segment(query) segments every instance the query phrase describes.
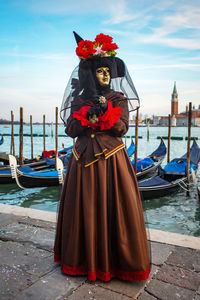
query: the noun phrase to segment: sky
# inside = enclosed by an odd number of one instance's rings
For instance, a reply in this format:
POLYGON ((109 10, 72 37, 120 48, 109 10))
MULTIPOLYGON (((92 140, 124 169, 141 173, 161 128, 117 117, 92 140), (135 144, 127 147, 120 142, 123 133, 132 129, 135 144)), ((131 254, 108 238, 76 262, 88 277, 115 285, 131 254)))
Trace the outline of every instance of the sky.
POLYGON ((31 114, 34 122, 41 122, 45 113, 47 122, 55 122, 55 107, 61 107, 64 91, 72 71, 77 65, 79 60, 75 53, 76 44, 72 32, 76 31, 83 39, 93 40, 97 34, 102 33, 112 36, 114 42, 118 44, 117 56, 125 61, 141 101, 141 112, 143 116, 166 115, 170 114, 170 103, 175 81, 179 100, 179 112, 184 111, 186 105, 190 102, 197 107, 200 103, 200 2, 196 0, 167 0, 163 1, 157 0, 120 0, 88 0, 82 1, 54 0, 0 0, 0 118, 10 119, 10 110, 14 112, 15 120, 19 120, 19 111, 22 106, 24 110, 24 120, 28 122, 31 114))

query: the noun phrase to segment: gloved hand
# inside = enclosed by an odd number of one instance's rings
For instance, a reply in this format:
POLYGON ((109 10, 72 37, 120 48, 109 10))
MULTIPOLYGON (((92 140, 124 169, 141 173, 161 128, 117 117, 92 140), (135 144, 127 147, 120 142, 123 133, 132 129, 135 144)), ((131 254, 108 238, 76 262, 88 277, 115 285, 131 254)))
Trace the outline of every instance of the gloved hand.
POLYGON ((107 101, 104 103, 100 103, 99 105, 103 114, 104 113, 106 112, 108 108, 108 104, 107 101))
POLYGON ((100 106, 98 105, 99 106, 94 106, 90 108, 87 112, 87 119, 91 121, 93 123, 97 122, 96 121, 96 117, 97 119, 98 117, 102 112, 100 106))

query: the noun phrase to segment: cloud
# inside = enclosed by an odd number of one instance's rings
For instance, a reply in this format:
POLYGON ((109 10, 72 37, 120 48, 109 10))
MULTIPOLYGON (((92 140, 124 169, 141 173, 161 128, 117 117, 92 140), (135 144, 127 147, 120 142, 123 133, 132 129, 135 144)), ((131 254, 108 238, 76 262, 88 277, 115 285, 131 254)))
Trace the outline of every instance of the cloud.
POLYGON ((144 64, 146 65, 141 64, 137 65, 133 65, 129 64, 129 70, 146 70, 151 69, 149 70, 158 69, 192 69, 192 70, 200 67, 200 63, 194 64, 187 64, 181 63, 177 64, 173 63, 175 64, 170 64, 148 65, 144 64))
POLYGON ((189 50, 199 50, 200 48, 200 40, 198 39, 193 39, 187 38, 189 39, 175 38, 162 38, 159 40, 156 41, 160 41, 161 44, 164 44, 171 47, 176 48, 181 48, 189 50))
POLYGON ((191 57, 183 57, 182 60, 187 61, 200 61, 200 56, 195 56, 191 57))
POLYGON ((153 27, 151 27, 152 33, 146 34, 138 35, 138 39, 140 42, 147 43, 160 44, 175 48, 179 48, 191 50, 200 50, 200 9, 198 6, 192 5, 191 6, 187 5, 181 6, 179 5, 173 12, 169 14, 170 13, 165 12, 165 14, 157 18, 155 23, 153 27), (181 37, 184 33, 184 38, 181 37), (177 37, 178 34, 180 37, 177 37))
POLYGON ((114 34, 125 37, 130 37, 134 35, 134 43, 136 42, 144 44, 158 44, 167 46, 173 48, 191 50, 200 50, 200 9, 196 4, 186 5, 181 5, 175 1, 168 1, 161 7, 156 5, 157 1, 152 5, 145 7, 143 6, 139 12, 134 1, 132 6, 128 6, 126 2, 122 1, 119 5, 109 6, 109 11, 111 18, 104 23, 112 25, 105 30, 111 34, 114 34), (124 24, 123 29, 116 28, 112 30, 112 26, 126 21, 126 27, 124 24), (148 31, 150 33, 144 33, 148 31))
POLYGON ((164 19, 165 28, 168 28, 168 30, 178 29, 189 28, 196 29, 200 29, 200 10, 199 6, 193 6, 195 5, 190 6, 189 5, 185 6, 179 7, 177 12, 176 12, 172 15, 167 15, 164 19))
POLYGON ((105 28, 104 31, 106 33, 117 35, 122 36, 130 36, 130 32, 129 31, 119 30, 112 29, 108 28, 105 28))
POLYGON ((106 1, 108 0, 89 0, 85 1, 79 0, 75 1, 57 0, 58 1, 50 0, 32 0, 28 1, 24 0, 19 0, 13 3, 14 6, 21 9, 25 9, 33 13, 40 14, 44 14, 63 15, 72 14, 77 15, 90 14, 90 13, 104 16, 106 20, 104 23, 107 24, 119 24, 125 22, 131 21, 131 20, 135 19, 135 13, 130 13, 133 2, 129 5, 127 0, 122 0, 118 1, 112 0, 106 1))
POLYGON ((109 2, 108 0, 107 4, 107 8, 110 15, 110 18, 106 21, 103 23, 110 24, 117 24, 131 21, 136 18, 136 15, 132 13, 130 13, 130 11, 126 2, 127 1, 122 0, 120 1, 115 1, 115 3, 109 2))
POLYGON ((138 38, 139 41, 145 43, 151 43, 160 44, 168 46, 175 48, 178 48, 190 50, 199 50, 200 48, 200 39, 198 38, 194 39, 188 38, 180 38, 166 37, 166 36, 169 33, 163 34, 165 33, 159 34, 155 33, 152 35, 142 35, 139 37, 138 38))
POLYGON ((1 56, 15 57, 19 57, 35 59, 47 60, 60 61, 67 60, 71 61, 71 53, 69 54, 62 54, 64 53, 56 54, 34 54, 16 53, 0 53, 1 56))
MULTIPOLYGON (((106 12, 105 11, 107 7, 108 1, 90 0, 84 1, 78 0, 74 1, 58 0, 57 1, 53 0, 32 0, 28 1, 24 0, 17 0, 13 5, 20 8, 25 8, 30 11, 35 13, 44 14, 51 14, 56 15, 56 14, 60 15, 69 14, 74 13, 72 14, 88 13, 96 11, 102 12, 106 12)), ((114 4, 114 0, 111 0, 108 2, 114 4)))

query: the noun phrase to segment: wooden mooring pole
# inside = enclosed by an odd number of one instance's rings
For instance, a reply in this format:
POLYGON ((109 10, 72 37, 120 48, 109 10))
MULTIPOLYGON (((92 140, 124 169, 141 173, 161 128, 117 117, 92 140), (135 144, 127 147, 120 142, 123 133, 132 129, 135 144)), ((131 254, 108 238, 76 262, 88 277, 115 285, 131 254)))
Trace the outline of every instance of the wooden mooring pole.
POLYGON ((31 159, 33 159, 33 134, 32 119, 32 115, 30 115, 30 125, 31 139, 31 159))
POLYGON ((135 129, 135 153, 134 151, 135 166, 134 164, 135 173, 137 173, 137 160, 138 144, 138 131, 139 115, 139 108, 137 108, 136 113, 135 129))
POLYGON ((133 144, 133 136, 131 136, 131 144, 133 144))
POLYGON ((19 138, 20 136, 19 147, 19 163, 22 167, 23 163, 23 109, 24 108, 20 107, 20 131, 19 138))
POLYGON ((188 120, 188 133, 187 150, 187 190, 186 195, 189 196, 190 194, 190 147, 191 131, 191 126, 192 108, 192 104, 193 103, 189 102, 188 120))
POLYGON ((12 110, 11 112, 11 145, 10 154, 15 156, 15 152, 14 137, 14 115, 12 110))
POLYGON ((171 162, 170 161, 170 149, 171 135, 171 117, 169 113, 168 118, 168 141, 167 156, 167 163, 171 162))
POLYGON ((147 124, 147 141, 149 141, 149 121, 147 124))
POLYGON ((53 137, 53 121, 51 124, 51 137, 53 137))
POLYGON ((55 148, 56 152, 56 171, 57 169, 57 164, 58 150, 58 107, 56 107, 56 112, 55 119, 56 117, 55 128, 55 140, 56 148, 55 146, 56 150, 55 148))
POLYGON ((43 150, 45 151, 46 150, 45 141, 45 115, 43 115, 43 150))

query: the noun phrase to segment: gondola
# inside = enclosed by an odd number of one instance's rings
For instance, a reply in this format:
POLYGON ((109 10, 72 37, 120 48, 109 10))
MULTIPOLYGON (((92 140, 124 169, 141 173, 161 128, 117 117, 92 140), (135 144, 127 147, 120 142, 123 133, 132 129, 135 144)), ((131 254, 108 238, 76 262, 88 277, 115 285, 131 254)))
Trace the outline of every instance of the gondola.
MULTIPOLYGON (((43 170, 38 170, 34 169, 29 166, 26 166, 22 167, 17 167, 16 169, 17 183, 20 187, 25 188, 41 187, 50 186, 54 186, 58 185, 62 182, 60 181, 59 180, 59 172, 53 167, 43 170)), ((69 158, 69 154, 64 156, 60 158, 62 160, 64 168, 63 170, 63 174, 66 174, 67 167, 69 158)), ((130 156, 134 153, 134 144, 133 141, 129 147, 128 147, 127 151, 130 156)), ((47 159, 47 164, 48 162, 48 157, 47 159)))
MULTIPOLYGON (((156 171, 163 161, 166 154, 166 147, 164 142, 161 138, 161 140, 160 144, 156 150, 149 155, 143 159, 138 158, 137 161, 137 169, 136 176, 139 181, 145 177, 149 176, 156 171)), ((134 158, 132 161, 133 168, 135 164, 134 158)))
MULTIPOLYGON (((24 165, 31 168, 35 171, 39 171, 43 170, 48 169, 53 166, 54 168, 55 162, 55 156, 54 151, 50 151, 48 152, 52 153, 52 158, 49 158, 46 150, 43 154, 46 154, 38 158, 39 157, 32 159, 28 159, 24 160, 24 165)), ((8 165, 1 165, 0 168, 0 184, 8 184, 13 183, 15 182, 14 178, 12 178, 10 166, 8 165)), ((58 152, 60 155, 60 157, 63 157, 63 160, 68 158, 64 158, 69 154, 71 154, 71 153, 73 146, 69 146, 71 147, 64 148, 58 151, 58 152)))
POLYGON ((133 141, 131 141, 131 144, 127 149, 128 156, 131 157, 133 154, 135 150, 135 145, 133 141))
MULTIPOLYGON (((18 169, 21 177, 22 177, 22 181, 30 181, 32 175, 33 179, 33 183, 26 184, 26 182, 22 182, 25 186, 30 187, 38 186, 38 185, 42 186, 57 185, 58 183, 58 176, 57 172, 52 168, 55 164, 55 158, 54 151, 43 151, 42 157, 38 160, 35 159, 31 160, 24 160, 25 167, 20 168, 18 169), (50 159, 48 156, 48 153, 52 154, 53 158, 50 159), (23 179, 23 173, 27 180, 23 179), (40 183, 37 183, 41 177, 40 183), (31 172, 35 173, 31 175, 31 172), (39 171, 38 176, 36 175, 39 171), (46 171, 46 176, 45 174, 46 171)), ((10 167, 9 165, 0 166, 0 184, 6 184, 15 183, 15 179, 12 177, 10 167)), ((60 154, 65 166, 66 166, 68 160, 69 154, 74 146, 70 146, 70 147, 59 150, 59 154, 60 154)), ((128 147, 127 151, 130 157, 134 152, 135 147, 133 141, 129 147, 128 147)))
MULTIPOLYGON (((174 159, 169 163, 163 169, 160 167, 158 175, 151 178, 139 182, 139 189, 143 200, 144 199, 150 199, 164 196, 172 193, 173 192, 177 192, 182 186, 185 190, 186 186, 185 182, 187 181, 186 169, 187 163, 187 153, 182 156, 182 157, 174 159)), ((190 149, 190 174, 192 168, 196 172, 200 158, 200 149, 195 140, 194 140, 192 145, 190 149)))
POLYGON ((58 185, 63 183, 64 179, 64 174, 66 174, 67 167, 71 154, 69 153, 68 155, 60 156, 61 157, 55 159, 56 163, 57 166, 54 165, 54 166, 44 170, 36 171, 32 168, 29 166, 17 167, 17 165, 15 157, 11 155, 9 155, 10 166, 11 168, 12 177, 15 178, 17 184, 21 189, 28 188, 40 187, 53 186, 58 185))
MULTIPOLYGON (((47 186, 53 186, 58 185, 60 184, 59 179, 59 173, 55 168, 51 168, 44 170, 38 170, 40 171, 35 170, 29 166, 25 166, 23 167, 18 167, 16 170, 17 179, 20 187, 21 186, 24 188, 42 187, 47 186)), ((159 147, 148 157, 153 158, 153 163, 150 168, 146 168, 148 169, 148 173, 153 170, 157 169, 157 165, 161 163, 161 159, 166 153, 166 147, 163 141, 162 140, 159 146, 159 147)), ((129 147, 128 147, 127 151, 130 157, 134 152, 134 145, 133 141, 129 147)), ((66 160, 63 173, 65 174, 66 172, 67 165, 68 161, 66 160)), ((146 169, 143 170, 146 171, 146 169)))
POLYGON ((0 145, 2 145, 4 141, 4 138, 2 134, 1 136, 0 145))

